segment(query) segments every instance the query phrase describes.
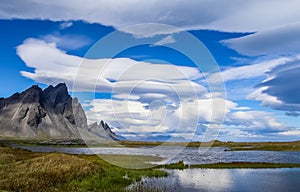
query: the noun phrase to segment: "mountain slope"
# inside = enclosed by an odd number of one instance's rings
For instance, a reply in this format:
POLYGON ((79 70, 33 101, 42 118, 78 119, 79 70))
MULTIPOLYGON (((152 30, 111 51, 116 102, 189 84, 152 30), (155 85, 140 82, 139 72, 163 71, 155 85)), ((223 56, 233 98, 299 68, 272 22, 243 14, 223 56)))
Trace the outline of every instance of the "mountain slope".
MULTIPOLYGON (((110 137, 106 135, 103 136, 95 134, 89 131, 86 116, 81 105, 76 98, 73 99, 68 93, 67 87, 63 82, 54 87, 50 86, 44 90, 35 85, 21 93, 16 93, 8 98, 0 98, 0 136, 7 137, 38 138, 81 138, 82 136, 86 139, 88 138, 97 139, 110 137)), ((103 134, 108 132, 102 131, 103 134)))
POLYGON ((99 137, 103 138, 104 139, 109 140, 113 139, 114 140, 118 140, 119 138, 115 133, 111 131, 110 126, 109 128, 108 124, 103 121, 102 120, 99 124, 96 122, 88 126, 88 131, 91 132, 99 137))

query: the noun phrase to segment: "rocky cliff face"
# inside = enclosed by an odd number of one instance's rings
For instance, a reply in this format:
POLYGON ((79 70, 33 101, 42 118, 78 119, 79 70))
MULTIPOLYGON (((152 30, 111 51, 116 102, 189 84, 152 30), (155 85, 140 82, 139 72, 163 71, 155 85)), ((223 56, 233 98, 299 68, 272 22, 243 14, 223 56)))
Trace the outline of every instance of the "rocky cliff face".
POLYGON ((61 83, 54 87, 50 86, 44 90, 35 85, 23 92, 14 94, 8 98, 0 98, 0 136, 9 137, 43 138, 81 138, 82 134, 86 137, 94 137, 96 134, 90 132, 88 128, 86 116, 80 104, 76 98, 73 99, 69 94, 65 84, 61 83))

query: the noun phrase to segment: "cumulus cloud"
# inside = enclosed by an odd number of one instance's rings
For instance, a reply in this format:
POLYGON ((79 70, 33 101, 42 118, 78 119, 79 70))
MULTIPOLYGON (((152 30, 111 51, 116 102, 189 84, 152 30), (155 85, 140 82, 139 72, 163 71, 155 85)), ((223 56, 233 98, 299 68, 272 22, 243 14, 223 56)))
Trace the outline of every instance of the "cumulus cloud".
POLYGON ((150 103, 142 103, 139 99, 133 100, 121 100, 99 99, 87 102, 91 106, 87 112, 86 112, 90 122, 97 121, 101 119, 110 122, 110 124, 121 129, 116 129, 115 131, 122 134, 135 133, 141 134, 150 133, 164 133, 173 135, 175 133, 184 133, 192 138, 195 133, 200 134, 205 134, 199 129, 199 123, 210 124, 208 123, 220 125, 223 121, 224 116, 229 113, 232 109, 236 107, 236 104, 230 101, 218 98, 216 99, 202 99, 186 101, 182 101, 176 106, 169 105, 164 103, 160 100, 155 100, 150 103))
POLYGON ((237 111, 239 112, 234 112, 228 115, 227 119, 225 123, 225 124, 229 125, 233 125, 238 127, 244 131, 246 131, 252 133, 260 134, 265 133, 270 133, 286 131, 287 127, 282 123, 276 120, 269 112, 261 111, 237 111))
POLYGON ((115 127, 114 131, 122 135, 126 135, 131 138, 133 134, 137 137, 144 139, 156 135, 164 135, 171 139, 175 139, 179 136, 184 137, 187 141, 195 138, 202 139, 209 138, 208 140, 215 139, 220 133, 220 137, 261 137, 266 134, 280 134, 294 129, 289 129, 275 118, 272 113, 261 111, 254 111, 244 107, 238 107, 236 103, 222 99, 201 99, 190 101, 183 101, 176 107, 165 104, 156 104, 161 101, 159 99, 148 103, 141 102, 138 97, 130 100, 118 100, 98 99, 85 102, 91 107, 86 112, 90 122, 98 121, 103 119, 115 127), (223 118, 225 126, 223 128, 223 118))

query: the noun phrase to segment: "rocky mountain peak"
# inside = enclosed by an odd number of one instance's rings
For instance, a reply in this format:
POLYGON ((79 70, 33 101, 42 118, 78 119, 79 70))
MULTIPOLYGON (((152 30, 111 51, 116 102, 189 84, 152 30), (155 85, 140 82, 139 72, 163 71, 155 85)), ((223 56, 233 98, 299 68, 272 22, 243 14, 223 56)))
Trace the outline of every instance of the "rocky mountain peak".
MULTIPOLYGON (((50 136, 73 136, 77 134, 77 126, 75 122, 75 116, 73 112, 72 99, 68 92, 65 84, 60 84, 54 87, 50 86, 43 91, 39 86, 35 85, 20 93, 16 93, 6 99, 4 98, 0 100, 0 120, 1 124, 0 131, 0 135, 8 136, 33 137, 40 136, 45 137, 50 136)), ((85 116, 84 112, 75 115, 85 116)), ((84 126, 80 128, 87 128, 87 125, 84 126)))
POLYGON ((71 97, 69 94, 65 83, 60 83, 54 87, 51 85, 43 91, 43 98, 42 96, 43 102, 44 102, 48 104, 48 105, 55 106, 60 103, 64 103, 68 102, 71 98, 71 97))
POLYGON ((69 95, 67 87, 65 83, 61 83, 55 86, 50 85, 50 86, 43 90, 39 86, 35 85, 20 93, 16 93, 7 98, 0 98, 0 120, 1 124, 0 129, 0 136, 15 137, 22 137, 33 138, 37 137, 50 138, 80 138, 84 136, 86 140, 87 138, 116 139, 115 135, 111 130, 108 124, 102 121, 98 124, 94 124, 88 128, 86 115, 81 105, 76 98, 73 98, 69 95))
POLYGON ((119 137, 112 131, 110 126, 105 122, 101 120, 99 124, 96 122, 93 123, 88 126, 88 130, 96 135, 100 137, 102 137, 107 140, 119 140, 119 137))

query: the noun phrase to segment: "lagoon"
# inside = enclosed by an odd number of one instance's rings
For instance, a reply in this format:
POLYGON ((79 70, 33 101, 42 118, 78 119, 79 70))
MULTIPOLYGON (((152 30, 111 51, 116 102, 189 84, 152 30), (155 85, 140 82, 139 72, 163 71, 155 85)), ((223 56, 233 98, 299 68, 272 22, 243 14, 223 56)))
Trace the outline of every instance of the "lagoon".
POLYGON ((30 150, 36 152, 59 152, 71 154, 113 154, 136 155, 147 155, 160 156, 166 159, 157 163, 161 164, 172 163, 183 160, 185 164, 208 164, 222 162, 259 162, 282 163, 300 163, 300 152, 298 151, 232 151, 228 151, 221 147, 204 148, 192 147, 165 146, 151 147, 132 148, 122 147, 109 147, 87 148, 73 148, 63 147, 41 146, 18 146, 18 147, 30 150))
POLYGON ((217 192, 221 191, 240 192, 263 192, 267 191, 278 192, 287 191, 291 192, 300 190, 300 168, 280 168, 278 169, 195 169, 173 170, 166 170, 169 174, 169 176, 164 178, 143 178, 142 181, 131 185, 127 188, 133 191, 142 191, 146 189, 150 189, 160 191, 208 191, 217 192))

